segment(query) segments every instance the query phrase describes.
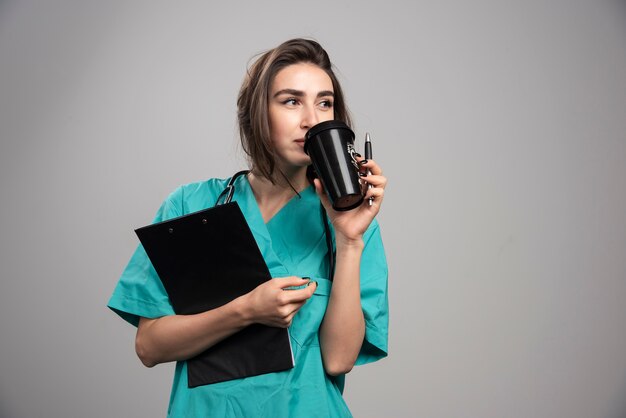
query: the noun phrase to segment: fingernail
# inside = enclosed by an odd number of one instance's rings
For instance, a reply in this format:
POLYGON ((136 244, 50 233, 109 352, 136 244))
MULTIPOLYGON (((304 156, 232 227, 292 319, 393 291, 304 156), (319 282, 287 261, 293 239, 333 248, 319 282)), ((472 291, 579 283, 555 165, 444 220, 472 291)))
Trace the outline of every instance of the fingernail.
POLYGON ((308 280, 310 283, 311 279, 312 278, 305 276, 301 278, 304 280, 308 280))
POLYGON ((362 160, 360 162, 361 166, 362 165, 366 164, 370 161, 366 159, 362 160))

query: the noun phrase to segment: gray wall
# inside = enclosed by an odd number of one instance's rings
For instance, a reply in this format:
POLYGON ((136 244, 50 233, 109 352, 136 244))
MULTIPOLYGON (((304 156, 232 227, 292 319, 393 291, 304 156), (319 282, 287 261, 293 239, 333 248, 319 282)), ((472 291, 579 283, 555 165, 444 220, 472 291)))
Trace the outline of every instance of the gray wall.
POLYGON ((164 417, 173 368, 168 364, 145 370, 134 355, 133 330, 104 306, 137 241, 131 229, 149 222, 163 198, 177 185, 214 176, 227 176, 245 165, 235 139, 235 97, 250 56, 294 36, 313 36, 325 46, 339 69, 361 139, 367 129, 373 136, 375 156, 391 181, 380 218, 390 264, 391 333, 389 359, 356 369, 348 377, 346 398, 356 417, 513 417, 614 418, 626 416, 626 74, 626 4, 622 1, 461 1, 417 2, 277 1, 249 2, 73 1, 0 1, 0 180, 2 196, 0 223, 0 416, 15 418, 56 417, 164 417))

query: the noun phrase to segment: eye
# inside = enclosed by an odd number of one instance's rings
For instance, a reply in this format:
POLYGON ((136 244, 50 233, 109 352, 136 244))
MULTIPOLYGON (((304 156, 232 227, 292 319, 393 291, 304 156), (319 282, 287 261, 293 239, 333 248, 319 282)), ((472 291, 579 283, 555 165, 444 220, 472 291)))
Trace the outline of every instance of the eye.
POLYGON ((325 100, 319 103, 320 107, 329 109, 333 107, 333 102, 330 100, 325 100))
POLYGON ((282 103, 286 105, 289 105, 294 106, 298 104, 298 102, 296 98, 289 98, 285 100, 284 99, 282 103))

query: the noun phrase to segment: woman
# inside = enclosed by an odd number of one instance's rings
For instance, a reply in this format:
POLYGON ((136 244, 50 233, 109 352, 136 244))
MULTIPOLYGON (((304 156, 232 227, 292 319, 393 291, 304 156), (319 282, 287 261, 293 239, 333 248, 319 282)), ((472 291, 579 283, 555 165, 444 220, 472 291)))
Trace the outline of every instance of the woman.
MULTIPOLYGON (((380 209, 386 181, 377 163, 359 158, 363 179, 371 185, 363 205, 347 212, 337 212, 332 209, 319 181, 306 172, 312 162, 303 149, 305 133, 318 122, 335 119, 351 124, 343 95, 327 54, 317 42, 295 38, 262 55, 249 69, 238 98, 238 117, 243 147, 249 157, 250 173, 236 179, 234 200, 238 202, 261 250, 273 278, 248 293, 218 308, 194 315, 176 315, 159 280, 141 245, 132 257, 109 302, 108 306, 137 327, 136 351, 143 364, 150 367, 163 362, 177 361, 169 411, 171 417, 345 417, 351 415, 342 397, 344 376, 353 366, 379 360, 387 355, 387 268, 378 225, 374 218, 380 209), (279 327, 289 327, 295 363, 291 370, 191 388, 187 386, 186 360, 253 323, 279 327), (320 200, 330 221, 336 254, 333 281, 328 276, 328 247, 325 240, 325 228, 320 214, 320 200), (282 291, 299 285, 298 290, 282 291)), ((229 180, 212 179, 208 181, 181 186, 168 197, 157 214, 155 223, 212 206, 229 180)))

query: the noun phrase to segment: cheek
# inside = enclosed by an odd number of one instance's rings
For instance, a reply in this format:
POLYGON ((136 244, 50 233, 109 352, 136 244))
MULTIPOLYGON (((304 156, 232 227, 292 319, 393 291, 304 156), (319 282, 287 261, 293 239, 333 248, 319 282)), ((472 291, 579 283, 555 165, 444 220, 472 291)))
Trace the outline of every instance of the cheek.
POLYGON ((270 126, 270 138, 272 142, 272 143, 277 144, 275 143, 280 142, 281 138, 285 136, 285 132, 283 124, 279 121, 271 121, 270 126))
POLYGON ((277 113, 271 116, 270 117, 270 131, 272 136, 276 141, 285 136, 289 137, 293 135, 293 131, 298 128, 299 125, 297 117, 295 117, 294 113, 286 112, 281 113, 277 113))
POLYGON ((328 121, 330 120, 334 120, 334 112, 330 111, 332 112, 325 112, 319 119, 320 122, 328 121))

